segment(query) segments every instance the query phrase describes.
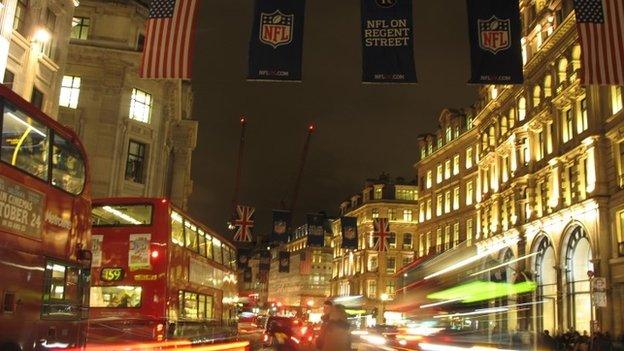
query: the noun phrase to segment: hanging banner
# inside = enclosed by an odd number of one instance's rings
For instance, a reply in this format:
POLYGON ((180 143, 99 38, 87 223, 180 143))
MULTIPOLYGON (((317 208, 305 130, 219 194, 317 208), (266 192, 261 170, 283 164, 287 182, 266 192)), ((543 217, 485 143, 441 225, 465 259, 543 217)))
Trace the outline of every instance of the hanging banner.
POLYGON ((232 221, 232 225, 236 231, 234 235, 233 240, 237 242, 252 242, 252 230, 254 226, 254 220, 253 216, 256 208, 242 205, 236 205, 236 218, 232 221))
POLYGON ((271 238, 271 242, 287 242, 289 235, 289 230, 291 226, 291 211, 285 211, 273 210, 273 228, 271 238))
POLYGON ((324 228, 325 216, 318 214, 307 214, 307 242, 308 246, 319 247, 323 247, 325 239, 325 230, 324 228))
POLYGON ((262 251, 260 254, 259 270, 262 271, 267 271, 267 273, 270 269, 271 257, 271 253, 268 251, 262 251))
POLYGON ((289 273, 290 271, 290 252, 284 251, 280 251, 279 254, 279 272, 282 273, 289 273))
POLYGON ((342 241, 341 248, 346 249, 356 250, 358 247, 357 217, 340 217, 341 224, 342 236, 342 241))
POLYGON ((239 248, 237 252, 237 265, 239 270, 242 270, 248 267, 249 262, 251 254, 251 249, 247 248, 239 248))
POLYGON ((249 65, 248 80, 301 81, 301 74, 305 3, 305 0, 255 0, 255 6, 253 24, 249 48, 249 65))
POLYGON ((363 63, 363 75, 362 79, 364 83, 416 83, 416 76, 414 64, 413 39, 412 0, 361 0, 361 32, 363 63))
POLYGON ((131 271, 142 269, 148 269, 151 267, 150 262, 150 254, 149 250, 150 248, 151 234, 129 234, 129 242, 128 265, 131 271))
POLYGON ((518 0, 467 0, 468 14, 469 36, 471 48, 471 59, 472 75, 469 82, 479 84, 523 84, 523 65, 521 45, 521 30, 519 4, 518 0))
POLYGON ((251 267, 245 267, 244 270, 243 277, 243 281, 246 283, 251 283, 253 279, 251 267))
POLYGON ((94 267, 100 267, 102 263, 102 251, 103 235, 92 235, 91 238, 91 247, 92 257, 91 266, 94 267))

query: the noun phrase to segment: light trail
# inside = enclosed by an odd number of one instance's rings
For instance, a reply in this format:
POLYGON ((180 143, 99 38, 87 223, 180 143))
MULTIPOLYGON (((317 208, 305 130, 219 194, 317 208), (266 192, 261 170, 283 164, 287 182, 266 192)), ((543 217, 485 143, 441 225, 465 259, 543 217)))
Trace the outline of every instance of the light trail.
POLYGON ((481 271, 471 274, 470 273, 470 277, 476 276, 486 272, 500 268, 527 258, 534 256, 538 254, 538 252, 533 252, 535 253, 528 254, 526 255, 513 260, 508 261, 493 267, 485 269, 481 271))
POLYGON ((420 307, 421 309, 438 306, 450 303, 457 302, 462 300, 461 298, 457 298, 455 299, 451 299, 443 301, 427 304, 421 305, 420 307))
POLYGON ((420 349, 427 351, 518 351, 513 349, 503 349, 491 347, 481 346, 462 347, 458 346, 454 346, 442 344, 419 343, 420 349))

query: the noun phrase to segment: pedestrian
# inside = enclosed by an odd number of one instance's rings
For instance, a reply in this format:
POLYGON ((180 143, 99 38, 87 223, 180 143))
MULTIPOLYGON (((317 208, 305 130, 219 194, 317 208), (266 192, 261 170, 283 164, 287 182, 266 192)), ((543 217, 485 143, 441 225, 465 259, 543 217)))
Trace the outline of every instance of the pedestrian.
POLYGON ((330 312, 331 312, 333 305, 332 301, 326 300, 323 305, 323 313, 321 317, 321 324, 319 334, 316 339, 316 349, 323 350, 326 334, 327 325, 329 321, 330 312))
POLYGON ((329 314, 329 320, 326 327, 324 342, 321 351, 351 351, 350 327, 345 310, 344 305, 333 305, 329 314))

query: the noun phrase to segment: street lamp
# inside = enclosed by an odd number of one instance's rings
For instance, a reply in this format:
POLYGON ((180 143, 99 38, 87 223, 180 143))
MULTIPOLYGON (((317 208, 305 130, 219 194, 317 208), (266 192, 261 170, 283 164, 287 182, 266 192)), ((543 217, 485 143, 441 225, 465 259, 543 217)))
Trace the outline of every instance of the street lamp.
POLYGON ((311 300, 311 299, 307 301, 307 305, 310 307, 313 307, 314 305, 314 300, 311 300))

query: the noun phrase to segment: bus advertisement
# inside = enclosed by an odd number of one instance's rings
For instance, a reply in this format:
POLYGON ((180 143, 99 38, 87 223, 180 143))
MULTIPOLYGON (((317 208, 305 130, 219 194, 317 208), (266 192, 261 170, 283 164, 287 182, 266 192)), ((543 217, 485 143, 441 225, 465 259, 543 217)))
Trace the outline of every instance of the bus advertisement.
POLYGON ((1 136, 0 169, 0 275, 2 279, 0 286, 0 350, 25 351, 56 347, 60 348, 85 346, 90 266, 90 197, 87 162, 84 149, 75 134, 5 87, 0 85, 0 128, 1 136))
POLYGON ((237 297, 236 252, 234 246, 212 230, 190 218, 166 199, 154 198, 115 198, 95 200, 92 209, 93 240, 92 281, 90 296, 90 322, 88 334, 88 344, 117 344, 124 342, 168 341, 181 339, 190 340, 194 343, 217 343, 235 339, 237 332, 235 320, 237 297))

